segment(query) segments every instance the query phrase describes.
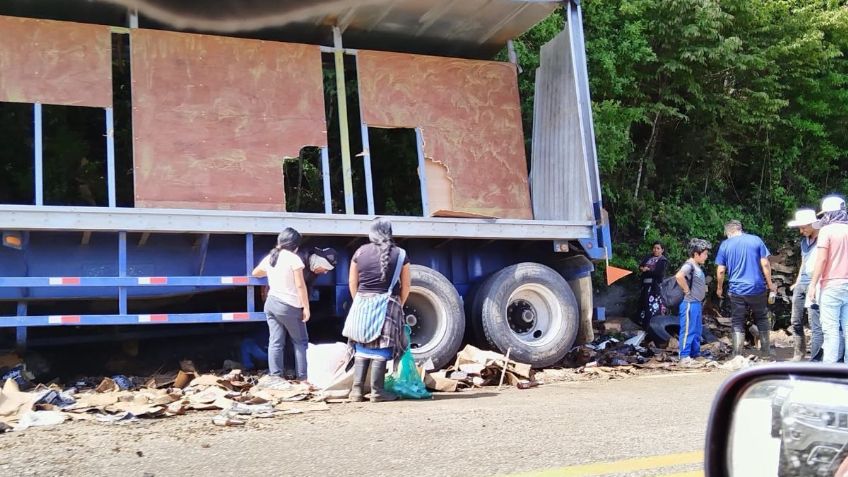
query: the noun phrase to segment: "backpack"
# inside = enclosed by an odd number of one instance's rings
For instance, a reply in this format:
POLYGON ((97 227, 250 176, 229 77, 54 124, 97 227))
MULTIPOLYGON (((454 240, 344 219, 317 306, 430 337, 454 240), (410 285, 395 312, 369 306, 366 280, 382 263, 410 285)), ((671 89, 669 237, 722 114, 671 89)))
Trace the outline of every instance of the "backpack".
MULTIPOLYGON (((682 288, 678 284, 674 275, 666 278, 661 282, 660 289, 660 293, 667 307, 674 307, 679 305, 683 301, 684 295, 682 288)), ((692 279, 693 281, 694 267, 687 281, 691 290, 692 279)))

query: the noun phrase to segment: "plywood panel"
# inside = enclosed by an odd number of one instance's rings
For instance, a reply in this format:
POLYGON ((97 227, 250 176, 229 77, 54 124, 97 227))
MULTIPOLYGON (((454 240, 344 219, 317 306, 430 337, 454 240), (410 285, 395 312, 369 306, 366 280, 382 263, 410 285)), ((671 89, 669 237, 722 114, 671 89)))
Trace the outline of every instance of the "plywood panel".
POLYGON ((513 65, 505 63, 368 51, 358 51, 358 70, 360 85, 360 105, 365 123, 374 127, 422 128, 425 155, 429 163, 439 164, 443 167, 426 166, 425 171, 431 212, 441 211, 439 215, 481 215, 508 218, 532 218, 516 73, 513 65))
POLYGON ((109 26, 104 26, 0 16, 0 101, 11 102, 100 107, 111 107, 112 101, 111 51, 111 34, 109 26))
POLYGON ((326 138, 321 58, 319 47, 313 46, 147 30, 132 30, 133 114, 136 206, 279 211, 284 210, 283 157, 296 157, 303 146, 326 146, 326 138))

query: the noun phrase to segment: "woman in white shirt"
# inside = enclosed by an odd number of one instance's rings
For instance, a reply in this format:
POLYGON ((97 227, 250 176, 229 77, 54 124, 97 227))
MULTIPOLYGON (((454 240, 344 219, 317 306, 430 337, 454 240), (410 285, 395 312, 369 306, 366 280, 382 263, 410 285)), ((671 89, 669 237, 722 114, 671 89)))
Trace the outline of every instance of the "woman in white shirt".
POLYGON ((290 336, 295 349, 296 379, 300 381, 307 381, 307 357, 308 335, 305 323, 310 319, 309 301, 304 276, 304 264, 296 253, 302 239, 301 235, 293 228, 286 228, 278 235, 277 244, 252 272, 253 277, 268 277, 269 291, 264 307, 270 334, 268 352, 269 375, 283 377, 286 336, 290 336))

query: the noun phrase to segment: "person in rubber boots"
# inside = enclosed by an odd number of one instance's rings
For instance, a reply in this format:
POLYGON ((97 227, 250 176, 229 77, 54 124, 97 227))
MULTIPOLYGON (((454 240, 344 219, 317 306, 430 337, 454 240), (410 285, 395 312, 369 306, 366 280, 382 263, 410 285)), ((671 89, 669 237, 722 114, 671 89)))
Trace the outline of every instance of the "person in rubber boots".
POLYGON ((818 309, 806 306, 807 291, 810 283, 815 262, 818 234, 818 230, 811 226, 817 219, 816 212, 812 209, 800 209, 795 212, 794 219, 788 222, 787 226, 791 228, 797 228, 802 236, 800 245, 801 255, 801 262, 796 280, 790 288, 792 295, 791 325, 794 339, 794 353, 792 361, 800 361, 805 358, 806 348, 804 326, 804 316, 806 312, 812 333, 810 346, 811 360, 816 360, 822 348, 823 336, 818 309))
POLYGON ((769 292, 776 293, 776 287, 771 278, 770 252, 761 238, 743 231, 742 223, 736 219, 725 223, 725 234, 727 238, 719 247, 715 260, 717 267, 716 278, 717 284, 716 295, 723 299, 725 275, 729 280, 728 292, 731 304, 733 334, 732 339, 734 356, 741 355, 744 346, 746 313, 749 308, 754 316, 760 336, 760 357, 767 359, 771 356, 770 339, 770 324, 767 312, 769 292))
MULTIPOLYGON (((408 345, 403 329, 403 306, 410 292, 411 282, 409 259, 405 251, 396 245, 393 239, 391 221, 377 217, 372 223, 369 235, 369 243, 359 248, 354 254, 351 262, 349 276, 349 289, 356 302, 357 295, 370 296, 388 294, 388 302, 384 316, 369 316, 367 321, 376 323, 382 321, 382 330, 371 342, 359 342, 351 338, 355 351, 353 384, 348 399, 355 402, 364 400, 363 390, 366 377, 370 371, 371 396, 369 401, 374 402, 396 400, 397 396, 385 390, 384 385, 388 360, 399 360, 408 345)), ((346 323, 351 319, 354 306, 352 304, 346 323)))

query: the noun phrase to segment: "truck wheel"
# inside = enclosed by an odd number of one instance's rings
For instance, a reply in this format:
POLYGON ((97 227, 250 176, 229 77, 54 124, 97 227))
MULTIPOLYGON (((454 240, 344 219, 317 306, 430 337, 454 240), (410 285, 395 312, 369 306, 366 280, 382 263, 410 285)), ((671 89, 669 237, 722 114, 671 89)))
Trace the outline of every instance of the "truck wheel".
POLYGON ((468 336, 469 342, 473 345, 477 347, 483 348, 488 346, 483 329, 482 322, 480 318, 482 308, 484 300, 488 296, 494 275, 490 275, 473 286, 470 292, 471 299, 468 311, 469 320, 469 324, 467 328, 470 332, 468 336))
POLYGON ((430 268, 418 265, 411 265, 411 290, 404 308, 405 322, 412 330, 410 346, 415 360, 421 362, 431 358, 436 368, 440 368, 454 359, 461 344, 465 328, 465 315, 461 300, 454 286, 440 273, 430 268))
POLYGON ((579 326, 579 315, 576 298, 564 278, 551 268, 537 263, 519 263, 505 268, 491 277, 488 284, 482 290, 485 294, 480 301, 479 314, 485 339, 491 347, 502 353, 510 352, 510 358, 536 367, 553 365, 562 359, 573 346, 579 326))
MULTIPOLYGON (((651 318, 648 331, 647 331, 649 339, 653 341, 658 347, 666 347, 671 337, 679 338, 680 325, 678 316, 658 315, 651 318)), ((706 344, 718 341, 718 338, 707 328, 702 328, 701 341, 706 344)))

